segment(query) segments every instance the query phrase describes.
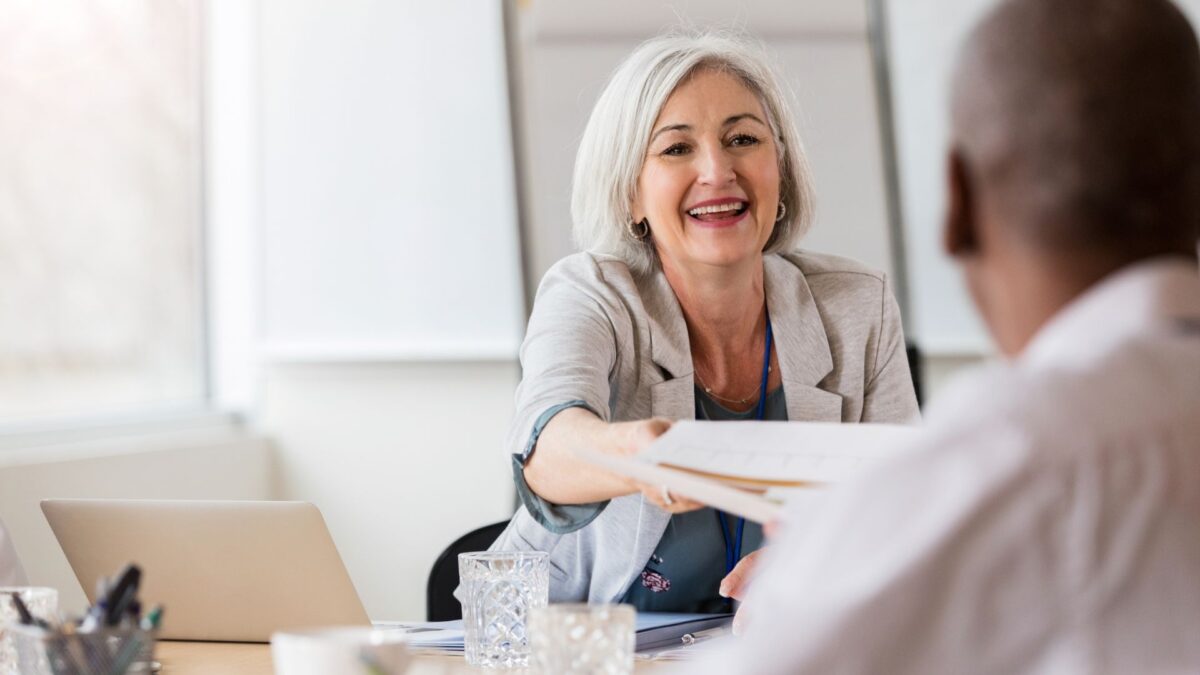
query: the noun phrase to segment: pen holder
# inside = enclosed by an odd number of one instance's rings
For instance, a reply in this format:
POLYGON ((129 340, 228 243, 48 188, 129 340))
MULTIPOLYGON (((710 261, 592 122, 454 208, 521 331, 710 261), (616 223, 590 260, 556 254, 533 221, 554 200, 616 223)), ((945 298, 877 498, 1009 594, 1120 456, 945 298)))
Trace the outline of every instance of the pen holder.
POLYGON ((87 633, 66 633, 29 626, 11 626, 9 630, 17 652, 19 672, 23 675, 129 675, 135 673, 150 673, 155 639, 154 632, 132 629, 112 629, 87 633))

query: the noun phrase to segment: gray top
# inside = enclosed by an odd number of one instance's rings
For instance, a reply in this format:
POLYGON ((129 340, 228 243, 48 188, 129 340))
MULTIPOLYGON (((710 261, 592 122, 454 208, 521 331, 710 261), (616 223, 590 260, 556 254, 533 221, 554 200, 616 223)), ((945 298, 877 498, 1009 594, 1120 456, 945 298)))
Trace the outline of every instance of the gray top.
MULTIPOLYGON (((693 419, 695 415, 694 379, 686 325, 674 293, 661 272, 635 277, 623 262, 610 256, 581 252, 563 259, 547 273, 539 289, 520 354, 524 377, 516 392, 516 411, 506 446, 517 474, 536 445, 537 433, 555 407, 583 405, 608 422, 650 418, 693 419)), ((764 284, 789 420, 904 423, 916 420, 918 413, 905 353, 898 309, 885 276, 845 258, 795 251, 764 256, 764 284)), ((531 505, 526 489, 521 507, 492 550, 538 550, 550 552, 551 601, 613 602, 622 599, 656 549, 671 517, 635 493, 594 508, 587 526, 572 530, 573 507, 531 505)))

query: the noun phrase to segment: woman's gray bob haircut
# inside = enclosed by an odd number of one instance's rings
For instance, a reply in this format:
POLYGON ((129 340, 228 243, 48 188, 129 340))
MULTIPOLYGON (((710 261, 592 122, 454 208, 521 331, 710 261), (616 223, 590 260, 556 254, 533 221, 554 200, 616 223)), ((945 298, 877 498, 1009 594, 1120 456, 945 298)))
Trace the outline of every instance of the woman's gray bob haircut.
POLYGON ((619 66, 596 103, 581 140, 575 164, 571 206, 576 244, 583 250, 612 254, 624 260, 635 272, 646 273, 656 268, 657 258, 651 238, 639 241, 629 233, 632 205, 654 123, 672 92, 693 73, 710 67, 737 76, 760 100, 777 144, 781 180, 780 198, 786 209, 785 219, 777 223, 764 251, 791 250, 808 229, 813 215, 813 194, 809 169, 793 118, 763 50, 744 39, 709 32, 691 35, 668 34, 644 42, 619 66))

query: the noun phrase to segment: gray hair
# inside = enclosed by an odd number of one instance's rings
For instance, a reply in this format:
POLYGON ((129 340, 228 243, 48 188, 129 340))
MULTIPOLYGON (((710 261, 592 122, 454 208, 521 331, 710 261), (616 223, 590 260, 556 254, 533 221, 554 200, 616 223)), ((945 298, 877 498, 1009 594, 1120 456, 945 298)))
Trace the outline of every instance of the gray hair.
POLYGON ((791 250, 807 231, 813 216, 813 193, 810 172, 791 111, 763 50, 746 40, 716 33, 702 33, 693 35, 667 34, 641 44, 615 71, 592 111, 576 157, 571 207, 576 244, 583 250, 611 254, 624 260, 637 273, 647 273, 657 266, 657 255, 650 237, 639 241, 630 234, 631 211, 654 122, 673 91, 693 73, 710 67, 735 76, 760 100, 777 143, 780 178, 780 200, 787 212, 777 224, 763 251, 791 250))

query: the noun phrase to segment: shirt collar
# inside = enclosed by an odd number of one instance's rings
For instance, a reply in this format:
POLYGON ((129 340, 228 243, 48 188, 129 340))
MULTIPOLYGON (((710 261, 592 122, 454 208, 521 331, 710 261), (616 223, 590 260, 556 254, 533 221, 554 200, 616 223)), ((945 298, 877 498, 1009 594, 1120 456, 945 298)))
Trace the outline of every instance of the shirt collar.
POLYGON ((1128 337, 1172 318, 1200 319, 1200 273, 1195 262, 1184 258, 1164 257, 1130 265, 1109 275, 1058 312, 1036 335, 1017 360, 1020 365, 1036 369, 1086 363, 1109 351, 1128 337))

